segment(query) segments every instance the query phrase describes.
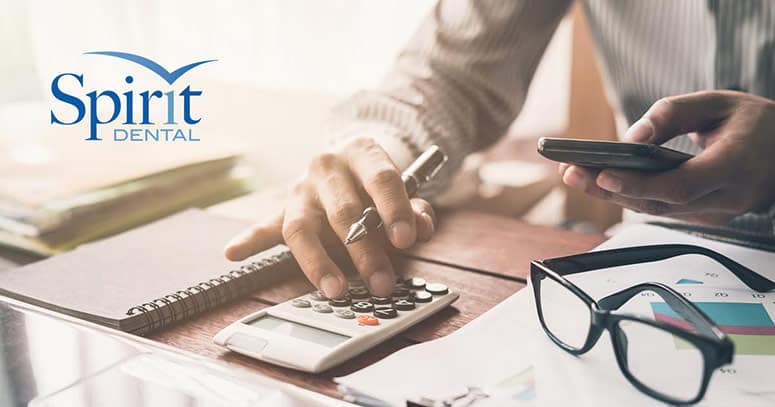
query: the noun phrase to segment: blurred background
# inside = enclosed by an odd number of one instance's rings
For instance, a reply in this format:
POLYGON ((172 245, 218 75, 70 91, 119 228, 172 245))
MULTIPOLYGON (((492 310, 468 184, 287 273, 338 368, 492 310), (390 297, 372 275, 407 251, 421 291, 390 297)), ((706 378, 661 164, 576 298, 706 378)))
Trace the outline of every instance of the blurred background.
MULTIPOLYGON (((182 151, 143 143, 138 147, 120 143, 102 143, 98 150, 70 134, 66 155, 60 149, 64 135, 52 135, 52 127, 65 134, 64 127, 49 125, 49 111, 53 103, 49 89, 53 77, 62 72, 88 72, 90 88, 103 89, 122 84, 124 70, 116 75, 117 60, 82 54, 89 51, 126 51, 149 57, 170 70, 201 59, 219 59, 187 73, 186 78, 205 92, 196 106, 204 120, 196 127, 200 149, 231 149, 243 154, 253 191, 281 186, 301 173, 310 157, 325 145, 324 123, 331 107, 357 90, 376 87, 398 53, 436 2, 432 0, 385 2, 358 0, 165 1, 81 0, 62 2, 0 0, 0 89, 0 159, 25 161, 25 174, 38 170, 39 191, 56 184, 42 176, 48 159, 58 154, 70 156, 67 167, 77 172, 79 167, 131 167, 138 160, 161 163, 182 151), (134 160, 108 159, 104 152, 113 148, 134 150, 134 160)), ((535 156, 535 140, 540 136, 592 134, 610 137, 614 134, 612 117, 595 113, 607 105, 579 7, 575 7, 558 29, 534 77, 524 109, 504 141, 490 151, 474 156, 462 175, 463 193, 449 199, 449 205, 516 216, 538 223, 559 224, 569 219, 585 221, 602 228, 614 222, 618 216, 587 202, 576 201, 560 186, 553 167, 535 156), (574 117, 586 117, 580 126, 574 117)), ((34 180, 13 175, 16 168, 0 163, 0 182, 30 185, 34 180)), ((137 72, 137 86, 154 79, 137 72)), ((97 183, 83 187, 95 188, 104 186, 97 183)), ((122 177, 131 178, 129 169, 122 177)))
MULTIPOLYGON (((332 104, 359 89, 375 87, 409 38, 436 1, 430 0, 376 2, 365 0, 333 0, 319 1, 297 0, 229 1, 162 1, 80 0, 61 2, 0 0, 0 52, 6 57, 0 65, 0 100, 3 110, 14 110, 12 117, 20 117, 17 108, 40 101, 48 109, 48 88, 53 77, 67 68, 82 67, 88 59, 82 52, 97 50, 120 50, 148 56, 166 67, 179 66, 195 60, 217 58, 217 63, 192 71, 191 75, 209 82, 203 100, 211 100, 209 92, 233 93, 251 106, 240 107, 238 112, 253 111, 250 122, 219 103, 207 108, 206 121, 217 121, 221 129, 240 133, 240 138, 256 138, 255 150, 273 148, 272 154, 250 151, 265 162, 257 175, 261 181, 272 182, 296 175, 306 159, 323 144, 322 135, 317 126, 332 104), (293 150, 293 157, 279 156, 293 150)), ((556 132, 564 129, 567 106, 570 48, 569 26, 560 29, 534 82, 530 100, 518 122, 517 129, 523 133, 556 132)))

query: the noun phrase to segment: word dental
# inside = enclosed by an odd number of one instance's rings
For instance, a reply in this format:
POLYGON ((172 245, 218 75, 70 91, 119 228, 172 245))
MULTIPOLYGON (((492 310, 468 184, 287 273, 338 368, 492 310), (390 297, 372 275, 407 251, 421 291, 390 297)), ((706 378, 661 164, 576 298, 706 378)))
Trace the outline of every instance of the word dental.
MULTIPOLYGON (((109 90, 99 91, 93 90, 85 94, 85 100, 66 92, 62 88, 66 80, 74 86, 84 87, 84 76, 71 73, 61 73, 53 79, 51 89, 53 96, 58 100, 74 108, 77 116, 71 121, 62 120, 51 110, 51 123, 61 125, 74 125, 80 123, 85 119, 89 124, 89 136, 86 141, 101 141, 98 132, 98 126, 110 124, 120 118, 125 126, 135 125, 144 127, 118 127, 113 129, 113 141, 201 141, 194 137, 192 127, 178 127, 175 112, 176 97, 182 98, 182 120, 187 125, 196 125, 201 119, 192 117, 192 98, 202 95, 202 91, 193 90, 188 86, 177 94, 172 90, 165 92, 158 90, 146 90, 136 94, 131 90, 122 93, 123 98, 116 92, 109 90), (166 121, 162 124, 166 127, 155 127, 156 123, 151 120, 151 107, 166 107, 166 121), (135 103, 141 104, 141 117, 135 117, 135 103), (102 103, 102 107, 109 107, 104 111, 99 110, 100 100, 104 100, 108 103, 102 103)), ((134 78, 130 75, 125 77, 126 84, 132 84, 134 78)))

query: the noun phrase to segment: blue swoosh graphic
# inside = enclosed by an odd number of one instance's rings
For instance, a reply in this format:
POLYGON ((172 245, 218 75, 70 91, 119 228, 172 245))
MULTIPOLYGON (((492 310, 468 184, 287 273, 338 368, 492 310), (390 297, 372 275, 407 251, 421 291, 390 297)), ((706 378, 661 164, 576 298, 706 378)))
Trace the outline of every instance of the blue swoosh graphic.
POLYGON ((93 52, 87 52, 84 54, 89 54, 110 56, 130 61, 140 65, 154 72, 171 85, 179 78, 187 72, 196 67, 203 64, 216 61, 216 59, 200 61, 189 64, 179 68, 172 72, 167 71, 166 69, 159 64, 145 57, 138 55, 129 53, 112 51, 97 51, 93 52))

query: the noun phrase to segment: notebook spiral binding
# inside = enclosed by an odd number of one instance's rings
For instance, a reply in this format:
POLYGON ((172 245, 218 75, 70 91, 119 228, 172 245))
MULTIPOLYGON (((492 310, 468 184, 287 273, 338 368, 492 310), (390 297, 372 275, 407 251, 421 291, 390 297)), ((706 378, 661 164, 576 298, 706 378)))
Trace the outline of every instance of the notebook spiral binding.
POLYGON ((277 254, 243 265, 238 269, 230 271, 215 278, 201 282, 193 286, 163 296, 142 304, 131 307, 126 311, 126 315, 131 316, 145 314, 145 324, 143 331, 151 331, 165 326, 173 322, 184 319, 236 298, 254 287, 250 280, 258 277, 258 272, 292 258, 291 252, 287 250, 277 254), (244 284, 230 284, 232 281, 248 279, 244 284))

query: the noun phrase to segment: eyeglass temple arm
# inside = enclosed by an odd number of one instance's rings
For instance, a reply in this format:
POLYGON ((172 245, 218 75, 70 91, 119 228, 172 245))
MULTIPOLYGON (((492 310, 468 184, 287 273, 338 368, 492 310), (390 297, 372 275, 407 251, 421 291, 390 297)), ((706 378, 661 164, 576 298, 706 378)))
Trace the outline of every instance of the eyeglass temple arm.
POLYGON ((715 339, 720 337, 714 329, 715 325, 704 313, 678 293, 663 284, 657 283, 642 283, 609 295, 598 301, 599 308, 606 310, 614 310, 618 309, 634 297, 644 291, 652 291, 658 295, 678 314, 696 328, 698 334, 715 339))
POLYGON ((666 244, 660 245, 638 246, 591 252, 575 255, 544 260, 543 263, 562 275, 568 275, 593 270, 626 265, 657 261, 688 254, 697 254, 709 257, 721 264, 729 270, 739 279, 750 288, 758 292, 765 292, 775 289, 775 282, 757 273, 743 265, 721 254, 709 249, 698 246, 679 244, 666 244))

